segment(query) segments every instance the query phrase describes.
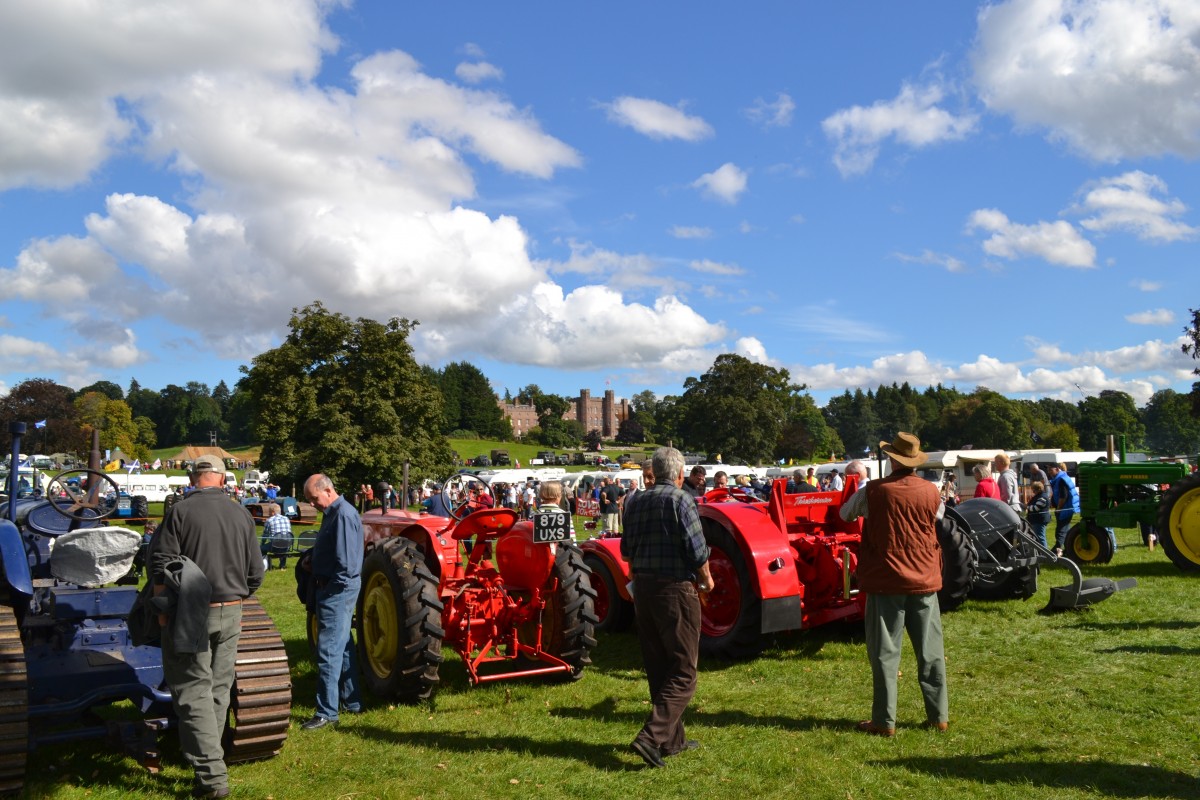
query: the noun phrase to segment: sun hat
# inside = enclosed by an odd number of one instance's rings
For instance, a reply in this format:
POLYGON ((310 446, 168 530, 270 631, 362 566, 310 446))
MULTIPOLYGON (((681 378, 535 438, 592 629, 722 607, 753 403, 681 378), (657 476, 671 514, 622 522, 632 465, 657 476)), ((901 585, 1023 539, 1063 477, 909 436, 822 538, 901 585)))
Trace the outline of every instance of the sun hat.
POLYGON ((878 447, 899 465, 912 468, 924 464, 928 459, 927 454, 920 450, 920 439, 913 434, 905 432, 898 432, 893 442, 881 441, 878 447))

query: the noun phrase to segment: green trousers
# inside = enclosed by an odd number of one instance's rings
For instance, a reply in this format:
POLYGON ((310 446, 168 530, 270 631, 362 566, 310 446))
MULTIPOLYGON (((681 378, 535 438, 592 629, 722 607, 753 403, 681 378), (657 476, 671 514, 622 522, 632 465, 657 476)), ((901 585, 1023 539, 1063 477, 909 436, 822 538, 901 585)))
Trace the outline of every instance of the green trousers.
POLYGON ((941 619, 936 593, 914 595, 893 595, 869 594, 867 598, 865 623, 866 645, 873 678, 872 721, 876 727, 895 729, 897 700, 897 682, 903 633, 907 631, 915 652, 918 667, 917 678, 924 699, 926 719, 931 722, 948 722, 948 700, 941 619))
POLYGON ((226 725, 235 673, 236 657, 241 627, 242 605, 211 606, 208 616, 208 650, 200 653, 176 653, 169 626, 163 633, 162 642, 164 675, 171 690, 179 727, 180 750, 195 772, 196 789, 211 790, 228 787, 228 771, 223 759, 222 736, 226 725))

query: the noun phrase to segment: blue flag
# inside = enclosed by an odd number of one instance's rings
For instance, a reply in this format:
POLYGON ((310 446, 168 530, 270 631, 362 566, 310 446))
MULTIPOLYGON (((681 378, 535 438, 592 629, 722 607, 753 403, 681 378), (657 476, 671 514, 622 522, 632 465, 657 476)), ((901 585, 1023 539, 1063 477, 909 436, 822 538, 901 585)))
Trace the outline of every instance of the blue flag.
POLYGON ((39 421, 35 422, 34 425, 35 429, 41 429, 46 427, 47 421, 46 419, 39 421))

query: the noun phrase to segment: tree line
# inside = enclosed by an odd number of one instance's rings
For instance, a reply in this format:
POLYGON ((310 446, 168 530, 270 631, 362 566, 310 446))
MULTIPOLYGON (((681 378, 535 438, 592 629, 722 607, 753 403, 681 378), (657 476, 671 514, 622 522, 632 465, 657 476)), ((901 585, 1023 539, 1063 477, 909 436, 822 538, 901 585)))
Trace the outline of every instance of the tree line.
MULTIPOLYGON (((75 391, 42 377, 23 381, 0 400, 0 421, 47 421, 33 436, 38 450, 85 453, 93 430, 101 431, 101 445, 145 460, 151 449, 208 443, 213 433, 222 445, 261 443, 260 464, 282 480, 298 480, 322 470, 342 486, 399 478, 406 462, 415 478, 444 476, 454 460, 447 437, 512 440, 513 431, 485 374, 468 362, 449 363, 440 370, 416 363, 408 337, 418 323, 397 317, 384 322, 332 313, 318 302, 293 311, 284 343, 254 358, 231 391, 223 381, 212 389, 197 381, 153 391, 132 380, 127 390, 105 380, 75 391)), ((819 408, 805 386, 793 382, 787 370, 757 363, 736 354, 721 354, 704 374, 684 380, 681 394, 659 397, 648 389, 631 397, 631 417, 621 422, 616 442, 633 445, 652 441, 753 464, 792 459, 807 461, 863 456, 901 429, 918 434, 927 449, 979 448, 1100 450, 1109 434, 1125 435, 1128 448, 1164 456, 1200 452, 1199 382, 1190 396, 1163 388, 1140 409, 1128 393, 1107 390, 1073 403, 1058 399, 1014 400, 982 386, 968 393, 941 385, 918 389, 906 383, 843 392, 819 408)), ((530 384, 503 399, 534 406, 540 424, 523 435, 525 441, 554 448, 600 445, 600 434, 564 417, 571 401, 530 384)), ((1200 358, 1200 313, 1194 311, 1184 352, 1200 358)))

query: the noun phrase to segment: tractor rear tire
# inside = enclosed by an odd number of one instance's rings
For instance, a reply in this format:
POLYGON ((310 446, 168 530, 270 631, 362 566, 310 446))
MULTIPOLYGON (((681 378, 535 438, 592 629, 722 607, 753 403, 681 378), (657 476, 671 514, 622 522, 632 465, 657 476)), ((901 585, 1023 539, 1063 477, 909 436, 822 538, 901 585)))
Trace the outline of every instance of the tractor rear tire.
POLYGON ((762 602, 752 582, 746 562, 732 534, 718 523, 703 518, 702 523, 706 540, 710 548, 709 564, 715 586, 702 603, 700 651, 703 656, 729 659, 748 659, 757 656, 762 650, 764 643, 761 631, 762 602))
POLYGON ((138 495, 131 498, 131 518, 136 520, 145 521, 149 519, 149 503, 145 496, 138 495))
POLYGON ((956 609, 964 603, 970 594, 977 577, 978 556, 973 543, 969 536, 964 532, 955 518, 946 516, 938 522, 937 531, 938 539, 942 552, 942 589, 937 593, 940 612, 945 613, 956 609))
POLYGON ((1195 474, 1173 484, 1163 499, 1159 511, 1157 533, 1163 549, 1174 564, 1180 569, 1186 571, 1200 571, 1200 474, 1195 474))
POLYGON ((596 618, 595 630, 605 632, 619 632, 629 629, 634 617, 633 604, 621 597, 615 577, 600 558, 590 554, 584 556, 584 563, 591 568, 591 584, 596 594, 593 605, 596 618))
POLYGON ((429 699, 438 685, 444 632, 440 622, 443 605, 438 596, 438 581, 428 569, 415 543, 405 538, 393 538, 383 542, 370 551, 363 562, 362 585, 357 604, 357 630, 360 665, 366 687, 376 696, 386 700, 413 703, 429 699))
POLYGON ((543 649, 571 665, 570 680, 578 680, 586 666, 591 664, 590 651, 597 643, 594 635, 597 619, 593 608, 597 593, 589 578, 589 570, 582 551, 571 542, 558 543, 552 576, 557 580, 557 591, 547 596, 543 616, 543 649))
POLYGON ((235 675, 228 720, 223 739, 224 758, 227 763, 243 762, 274 757, 279 753, 287 737, 291 714, 292 688, 286 650, 282 639, 272 620, 254 596, 243 601, 241 631, 235 665, 235 675))
POLYGON ((0 794, 7 795, 18 792, 24 784, 29 743, 28 702, 26 661, 19 627, 12 608, 0 605, 0 794))
POLYGON ((1113 542, 1107 530, 1099 526, 1081 521, 1069 528, 1064 546, 1064 555, 1080 566, 1110 563, 1114 554, 1113 542), (1083 542, 1084 527, 1086 523, 1087 547, 1083 542))

